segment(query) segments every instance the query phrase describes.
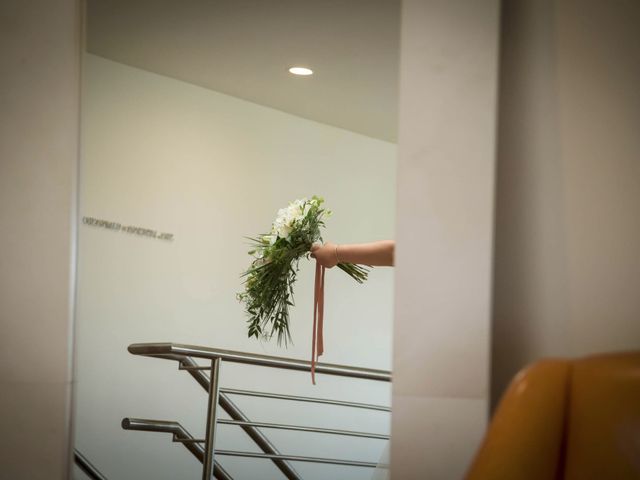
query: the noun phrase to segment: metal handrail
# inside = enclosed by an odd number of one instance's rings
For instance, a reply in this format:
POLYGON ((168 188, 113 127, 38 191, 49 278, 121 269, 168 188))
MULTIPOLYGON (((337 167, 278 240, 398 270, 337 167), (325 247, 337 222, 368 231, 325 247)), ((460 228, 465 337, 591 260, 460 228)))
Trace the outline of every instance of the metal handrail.
MULTIPOLYGON (((247 425, 241 427, 244 431, 264 453, 277 455, 281 453, 260 430, 253 426, 247 425)), ((246 422, 251 421, 232 400, 228 395, 221 391, 219 392, 218 402, 221 408, 234 420, 246 422)), ((275 465, 285 476, 289 480, 302 480, 300 476, 290 463, 282 459, 275 458, 271 460, 275 465)), ((197 370, 189 369, 187 371, 202 388, 209 393, 210 382, 209 378, 203 370, 197 370)), ((163 355, 162 358, 178 361, 181 367, 188 367, 199 366, 191 357, 182 355, 163 355)))
POLYGON ((74 461, 83 472, 93 480, 108 480, 79 450, 74 449, 74 461))
MULTIPOLYGON (((315 427, 281 424, 262 422, 245 422, 233 420, 220 419, 216 422, 219 424, 223 424, 239 426, 245 426, 250 425, 255 427, 286 430, 338 435, 384 440, 388 440, 390 438, 388 435, 356 431, 315 427)), ((204 440, 192 440, 198 442, 204 442, 204 440)))
MULTIPOLYGON (((123 429, 128 430, 169 433, 173 435, 172 441, 181 443, 202 463, 205 457, 204 448, 191 435, 180 423, 173 421, 150 420, 134 418, 124 418, 121 423, 123 429)), ((229 473, 224 470, 217 461, 214 465, 214 477, 219 480, 233 480, 229 473)))
MULTIPOLYGON (((141 343, 129 345, 128 350, 131 354, 172 359, 176 356, 185 356, 210 360, 218 358, 224 361, 268 367, 300 371, 311 371, 311 362, 303 360, 241 352, 198 346, 169 343, 141 343)), ((391 382, 391 371, 348 366, 335 364, 317 363, 314 370, 318 374, 335 375, 345 377, 391 382)), ((203 370, 210 367, 202 366, 203 370)))
MULTIPOLYGON (((388 407, 353 402, 240 390, 219 388, 220 365, 222 361, 307 372, 311 370, 311 362, 295 359, 239 352, 213 348, 170 343, 146 343, 129 345, 128 350, 131 354, 178 361, 179 369, 188 372, 208 393, 207 421, 205 439, 195 439, 183 430, 181 435, 176 434, 170 429, 176 429, 179 423, 136 419, 133 425, 140 428, 132 428, 132 419, 123 419, 123 428, 153 431, 167 431, 173 434, 174 441, 182 443, 192 451, 202 452, 203 480, 209 479, 212 474, 217 478, 216 471, 220 466, 213 460, 216 455, 269 459, 291 480, 300 480, 299 476, 287 461, 296 461, 367 467, 376 467, 377 463, 280 454, 258 428, 271 428, 381 439, 389 439, 387 435, 361 432, 250 421, 229 398, 231 394, 329 404, 383 411, 390 411, 388 407), (214 449, 217 423, 240 426, 265 453, 214 449), (218 420, 218 407, 222 407, 231 416, 232 420, 218 420), (211 366, 199 365, 193 358, 209 360, 211 366), (208 377, 205 371, 211 372, 208 377)), ((391 373, 387 371, 332 364, 317 364, 315 368, 316 373, 387 382, 391 381, 391 373)))
POLYGON ((236 389, 226 388, 221 388, 220 392, 233 395, 251 396, 256 397, 305 402, 340 406, 389 412, 392 410, 388 407, 379 405, 345 401, 312 397, 290 395, 267 392, 262 392, 236 389))
POLYGON ((326 458, 290 455, 273 455, 261 453, 224 450, 217 450, 215 455, 231 456, 266 459, 272 459, 277 458, 292 461, 319 463, 347 466, 352 466, 374 468, 379 467, 386 467, 386 465, 380 465, 374 462, 355 461, 326 458))
MULTIPOLYGON (((244 431, 264 453, 278 455, 279 451, 259 429, 253 426, 246 425, 241 427, 244 431)), ((229 397, 226 393, 220 391, 218 401, 221 408, 234 420, 247 422, 250 420, 233 401, 229 397)), ((300 476, 290 463, 285 460, 279 459, 272 459, 273 463, 285 476, 289 480, 302 480, 300 476)), ((188 370, 188 372, 205 391, 209 392, 210 380, 203 370, 188 370)), ((197 366, 197 363, 190 357, 180 356, 171 357, 171 359, 179 361, 181 367, 197 366)))
MULTIPOLYGON (((169 433, 173 435, 172 441, 183 444, 201 463, 205 457, 204 449, 200 444, 206 441, 202 439, 194 439, 180 423, 173 421, 167 421, 132 418, 123 418, 122 423, 122 429, 129 430, 169 433)), ((373 462, 368 462, 317 457, 235 451, 229 450, 216 450, 216 455, 231 456, 278 460, 298 461, 316 463, 375 468, 380 465, 373 462)), ((375 435, 370 438, 377 438, 388 439, 388 436, 372 434, 360 434, 360 432, 349 432, 341 430, 335 430, 307 427, 291 427, 321 433, 330 433, 343 435, 348 434, 356 434, 356 436, 366 436, 375 435)), ((214 478, 221 480, 232 480, 231 476, 216 462, 214 466, 214 478)), ((261 424, 260 427, 271 428, 289 427, 275 424, 261 424)), ((218 423, 231 424, 240 424, 234 421, 218 420, 218 423)))

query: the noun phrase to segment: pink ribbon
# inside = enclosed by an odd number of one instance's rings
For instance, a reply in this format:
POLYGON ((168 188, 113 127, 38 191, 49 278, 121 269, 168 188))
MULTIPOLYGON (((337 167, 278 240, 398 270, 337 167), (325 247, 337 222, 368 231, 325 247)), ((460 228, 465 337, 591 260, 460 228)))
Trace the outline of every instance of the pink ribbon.
POLYGON ((324 303, 324 287, 325 267, 316 261, 314 296, 314 313, 313 326, 312 345, 311 368, 311 376, 313 385, 315 385, 315 369, 318 357, 322 355, 324 350, 323 345, 323 325, 324 303))

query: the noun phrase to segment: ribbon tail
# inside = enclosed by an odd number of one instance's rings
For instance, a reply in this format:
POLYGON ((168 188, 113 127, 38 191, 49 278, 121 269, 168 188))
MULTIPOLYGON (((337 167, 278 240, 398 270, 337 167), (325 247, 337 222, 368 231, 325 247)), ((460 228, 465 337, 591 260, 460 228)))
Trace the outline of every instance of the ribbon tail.
POLYGON ((324 266, 321 266, 320 277, 320 283, 318 295, 318 322, 317 345, 317 355, 318 357, 322 355, 324 351, 323 332, 324 306, 324 290, 325 268, 324 266))
POLYGON ((314 314, 313 318, 312 341, 311 368, 311 374, 312 384, 316 385, 315 378, 316 352, 317 338, 318 305, 319 295, 319 290, 321 279, 321 265, 316 262, 315 278, 314 291, 314 314))

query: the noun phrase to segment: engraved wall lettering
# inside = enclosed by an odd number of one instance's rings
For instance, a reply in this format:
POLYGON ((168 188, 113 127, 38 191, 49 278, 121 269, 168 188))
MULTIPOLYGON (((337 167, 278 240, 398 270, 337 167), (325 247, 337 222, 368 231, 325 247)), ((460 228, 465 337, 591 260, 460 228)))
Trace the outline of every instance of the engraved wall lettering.
POLYGON ((143 227, 128 225, 124 226, 120 223, 86 216, 82 218, 82 223, 86 225, 114 231, 118 231, 134 235, 147 237, 167 241, 172 241, 174 238, 174 234, 166 232, 159 232, 155 230, 143 227))

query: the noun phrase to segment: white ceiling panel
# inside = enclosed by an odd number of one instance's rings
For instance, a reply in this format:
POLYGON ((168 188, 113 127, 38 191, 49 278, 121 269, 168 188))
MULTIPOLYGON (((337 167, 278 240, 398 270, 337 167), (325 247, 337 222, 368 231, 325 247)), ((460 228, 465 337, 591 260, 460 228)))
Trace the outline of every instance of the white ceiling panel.
POLYGON ((399 38, 399 0, 159 0, 89 0, 87 8, 87 45, 90 53, 284 111, 295 115, 388 141, 396 141, 399 38), (288 68, 294 65, 307 66, 316 72, 308 78, 290 75, 288 68))

